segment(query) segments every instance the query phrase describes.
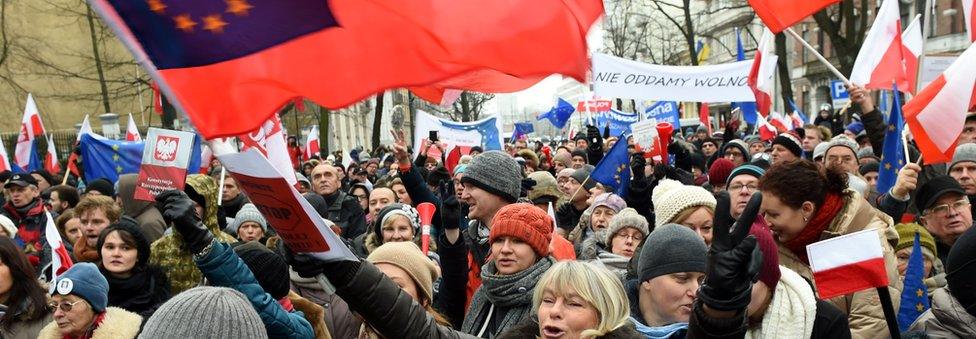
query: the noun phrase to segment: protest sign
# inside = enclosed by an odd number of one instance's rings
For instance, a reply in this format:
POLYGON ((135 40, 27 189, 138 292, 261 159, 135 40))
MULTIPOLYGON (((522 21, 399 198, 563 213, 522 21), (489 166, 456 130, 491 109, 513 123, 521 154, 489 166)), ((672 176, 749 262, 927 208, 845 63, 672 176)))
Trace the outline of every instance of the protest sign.
POLYGON ((755 96, 748 85, 748 77, 752 62, 748 60, 725 64, 698 66, 669 66, 648 64, 598 53, 593 53, 593 88, 596 96, 656 100, 706 102, 755 101, 755 96))
POLYGON ((154 128, 150 128, 147 134, 146 143, 150 146, 144 148, 141 164, 135 190, 134 198, 139 200, 154 201, 156 195, 165 190, 183 190, 191 155, 194 150, 194 134, 186 132, 154 128))
POLYGON ((651 150, 655 145, 654 141, 657 139, 658 135, 656 127, 657 125, 657 120, 652 119, 636 122, 630 126, 633 132, 634 142, 640 146, 643 150, 651 150))
POLYGON ((596 99, 592 100, 583 100, 578 102, 577 109, 578 112, 582 112, 599 113, 608 112, 612 108, 612 104, 611 100, 603 100, 596 99))
MULTIPOLYGON (((473 122, 455 122, 445 119, 439 118, 425 112, 418 110, 416 116, 414 134, 414 147, 419 149, 424 141, 429 135, 429 131, 438 131, 438 137, 445 150, 449 150, 456 146, 477 146, 482 147, 486 150, 502 150, 502 140, 500 134, 502 128, 501 119, 495 115, 473 122)), ((431 152, 428 156, 433 156, 431 152)))
POLYGON ((680 111, 677 103, 673 101, 658 101, 653 105, 645 109, 645 120, 657 120, 657 122, 670 122, 674 129, 680 129, 680 111))
POLYGON ((610 135, 631 134, 631 124, 635 123, 640 120, 638 114, 623 112, 611 109, 610 111, 594 115, 594 119, 596 120, 596 125, 602 130, 603 127, 609 125, 610 129, 610 135))
POLYGON ((302 197, 258 150, 252 148, 244 152, 216 155, 226 170, 237 182, 239 187, 267 220, 269 224, 289 247, 296 252, 304 253, 325 261, 338 260, 358 260, 331 229, 327 227, 319 215, 304 197, 302 197))

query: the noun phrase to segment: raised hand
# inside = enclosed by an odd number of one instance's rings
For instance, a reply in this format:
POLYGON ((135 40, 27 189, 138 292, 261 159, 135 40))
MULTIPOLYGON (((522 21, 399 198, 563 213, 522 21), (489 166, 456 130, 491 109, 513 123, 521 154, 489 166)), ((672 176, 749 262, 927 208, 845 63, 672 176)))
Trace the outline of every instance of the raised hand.
POLYGON ((706 306, 719 311, 738 311, 746 308, 751 300, 751 286, 757 280, 762 262, 762 256, 754 236, 747 235, 759 211, 762 200, 761 194, 754 194, 739 219, 733 223, 730 214, 730 200, 727 193, 718 195, 715 214, 713 219, 714 235, 709 253, 706 277, 698 296, 706 306))
POLYGON ((184 241, 193 254, 199 253, 212 242, 213 236, 196 215, 194 203, 184 192, 173 190, 169 190, 163 192, 156 196, 157 206, 162 213, 164 219, 172 223, 174 230, 183 237, 184 241))
POLYGON ((396 130, 391 130, 391 133, 394 138, 393 149, 394 156, 398 163, 406 165, 410 163, 410 155, 407 151, 407 145, 405 140, 404 131, 402 130, 394 131, 396 130))

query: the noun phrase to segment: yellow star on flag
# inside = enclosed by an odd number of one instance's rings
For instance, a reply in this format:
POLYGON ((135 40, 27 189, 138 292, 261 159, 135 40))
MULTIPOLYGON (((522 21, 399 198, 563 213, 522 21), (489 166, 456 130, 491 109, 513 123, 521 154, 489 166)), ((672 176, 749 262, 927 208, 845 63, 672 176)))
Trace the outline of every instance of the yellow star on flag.
POLYGON ((922 297, 924 294, 923 290, 921 289, 917 289, 916 293, 918 297, 922 297))
POLYGON ((167 7, 163 2, 162 0, 148 0, 147 2, 149 6, 150 10, 158 14, 162 14, 166 11, 165 10, 167 7))
POLYGON ((117 173, 122 173, 123 169, 121 166, 117 166, 116 169, 117 173))
POLYGON ((226 12, 234 14, 238 16, 244 16, 248 15, 248 11, 254 7, 245 0, 225 0, 226 4, 227 4, 227 8, 226 12))
POLYGON ((120 156, 118 154, 114 154, 112 158, 113 158, 113 161, 119 161, 120 156))
POLYGON ((181 14, 173 18, 174 21, 177 28, 183 31, 188 33, 193 31, 193 29, 198 23, 193 20, 189 14, 181 14))
POLYGON ((204 25, 204 29, 216 33, 222 33, 224 25, 225 26, 229 24, 222 19, 220 14, 212 14, 214 15, 205 16, 203 19, 204 25))
POLYGON ((893 125, 889 125, 888 130, 891 131, 895 131, 895 126, 893 125))
POLYGON ((924 309, 924 305, 922 303, 918 303, 916 306, 916 310, 919 312, 922 312, 924 309))
POLYGON ((117 144, 115 144, 111 146, 114 151, 118 151, 119 149, 119 145, 117 144))

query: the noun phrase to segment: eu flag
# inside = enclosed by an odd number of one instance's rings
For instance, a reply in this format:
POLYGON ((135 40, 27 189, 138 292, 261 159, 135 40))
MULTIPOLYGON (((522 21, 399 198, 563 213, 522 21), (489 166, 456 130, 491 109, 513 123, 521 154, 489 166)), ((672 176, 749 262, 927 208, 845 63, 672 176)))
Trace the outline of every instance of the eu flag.
POLYGON ((901 302, 897 317, 900 331, 906 331, 915 320, 924 312, 929 308, 929 303, 926 285, 924 283, 924 262, 920 245, 920 236, 916 231, 914 239, 913 250, 909 258, 905 274, 903 292, 901 296, 901 302))
POLYGON ((43 162, 42 162, 38 152, 38 143, 41 138, 35 138, 31 143, 30 153, 28 166, 24 171, 29 172, 44 169, 43 162))
MULTIPOLYGON (((145 143, 144 141, 134 142, 120 141, 96 138, 89 134, 83 134, 79 145, 81 152, 85 181, 89 182, 96 179, 103 178, 115 183, 122 174, 138 173, 140 169, 145 143)), ((188 168, 193 169, 190 173, 200 168, 201 156, 201 139, 198 135, 194 140, 194 145, 188 168)))
MULTIPOLYGON (((755 102, 731 102, 731 109, 739 108, 741 110, 743 118, 747 124, 755 125, 757 119, 756 117, 757 107, 755 102)), ((737 49, 736 60, 741 61, 745 60, 745 53, 738 28, 735 29, 737 40, 737 49)))
POLYGON ((902 116, 900 101, 898 97, 896 88, 895 95, 892 95, 892 106, 891 111, 888 117, 887 130, 884 141, 879 173, 877 184, 877 192, 882 193, 886 193, 893 187, 897 177, 897 170, 904 166, 905 157, 903 143, 902 134, 904 126, 904 120, 902 116))
POLYGON ((595 181, 602 184, 610 190, 622 197, 626 195, 631 179, 631 173, 629 165, 630 161, 627 149, 626 135, 621 133, 618 140, 610 150, 597 165, 592 172, 590 178, 595 181))
POLYGON ((534 126, 529 122, 518 122, 514 124, 513 136, 512 134, 511 140, 514 141, 522 138, 526 136, 530 133, 534 132, 534 126))
POLYGON ((549 110, 549 111, 538 116, 537 120, 547 119, 556 127, 560 129, 564 128, 570 117, 575 111, 573 105, 561 98, 559 98, 557 105, 549 110))

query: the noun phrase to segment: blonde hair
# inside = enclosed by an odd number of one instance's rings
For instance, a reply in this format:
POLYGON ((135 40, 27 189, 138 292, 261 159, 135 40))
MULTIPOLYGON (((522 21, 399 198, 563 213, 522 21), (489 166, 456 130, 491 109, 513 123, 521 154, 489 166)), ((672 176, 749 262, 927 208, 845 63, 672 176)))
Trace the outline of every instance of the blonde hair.
POLYGON ((536 286, 533 296, 533 313, 537 314, 546 290, 559 296, 577 295, 598 311, 599 321, 596 328, 583 330, 581 337, 599 337, 628 324, 628 318, 630 314, 630 306, 622 284, 618 277, 604 267, 587 262, 575 261, 562 261, 555 264, 541 277, 536 286))
POLYGON ((714 215, 715 211, 711 206, 703 205, 696 205, 687 207, 677 214, 675 216, 669 223, 681 224, 682 223, 700 208, 705 208, 710 214, 714 215))

